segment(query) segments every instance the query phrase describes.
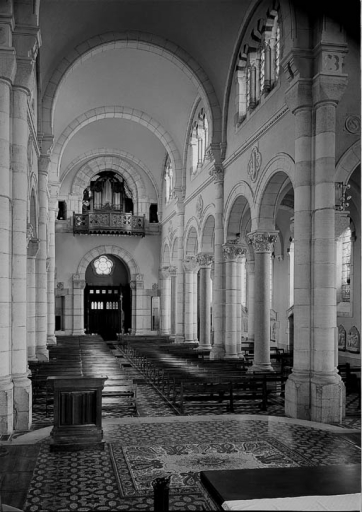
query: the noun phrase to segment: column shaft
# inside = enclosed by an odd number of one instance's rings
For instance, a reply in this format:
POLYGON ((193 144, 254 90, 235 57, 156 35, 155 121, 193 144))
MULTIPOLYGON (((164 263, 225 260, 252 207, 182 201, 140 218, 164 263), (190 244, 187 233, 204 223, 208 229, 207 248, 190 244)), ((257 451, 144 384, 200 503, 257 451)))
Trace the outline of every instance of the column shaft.
POLYGON ((35 273, 35 256, 28 256, 27 263, 27 331, 27 352, 28 360, 32 361, 37 360, 36 355, 36 344, 35 337, 36 339, 35 324, 35 296, 36 292, 35 273))
POLYGON ((210 312, 211 300, 211 280, 210 276, 211 270, 211 260, 209 266, 201 266, 200 269, 200 333, 199 348, 211 348, 210 338, 211 330, 211 316, 210 312))
POLYGON ((184 279, 185 281, 185 342, 192 342, 194 338, 193 320, 194 300, 193 278, 193 274, 192 270, 188 271, 185 271, 184 279))
POLYGON ((160 273, 162 287, 161 290, 161 334, 170 334, 170 309, 171 287, 171 280, 168 270, 163 269, 160 273))
POLYGON ((76 273, 73 277, 73 330, 72 334, 77 336, 84 335, 84 290, 86 283, 84 280, 79 279, 78 275, 76 273))
POLYGON ((56 210, 53 204, 49 210, 48 230, 49 242, 49 249, 48 260, 49 262, 47 276, 47 296, 48 300, 47 309, 47 344, 56 344, 55 331, 55 228, 56 210))
POLYGON ((177 271, 176 281, 177 289, 176 330, 175 342, 180 342, 184 341, 184 275, 183 264, 184 250, 183 246, 184 234, 184 204, 179 201, 177 206, 178 232, 178 248, 177 271))

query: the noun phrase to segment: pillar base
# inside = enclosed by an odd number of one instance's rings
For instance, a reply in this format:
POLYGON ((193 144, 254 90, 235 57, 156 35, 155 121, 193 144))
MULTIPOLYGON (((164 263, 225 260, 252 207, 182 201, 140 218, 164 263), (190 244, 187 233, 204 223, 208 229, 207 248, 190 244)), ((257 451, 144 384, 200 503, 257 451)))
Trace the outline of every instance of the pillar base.
POLYGON ((212 348, 211 344, 200 344, 199 342, 199 346, 195 349, 196 351, 199 350, 210 350, 211 352, 212 348))
POLYGON ((30 361, 34 361, 34 362, 38 361, 38 360, 35 353, 35 347, 31 347, 31 349, 28 348, 27 355, 27 360, 30 361))
POLYGON ((26 374, 13 376, 13 382, 14 386, 13 391, 13 409, 14 413, 13 420, 14 431, 25 431, 30 429, 32 416, 32 391, 31 382, 26 374))
POLYGON ((10 379, 10 377, 4 377, 0 379, 0 435, 8 435, 12 434, 13 430, 13 383, 10 379))
POLYGON ((232 360, 239 359, 239 356, 236 354, 225 354, 224 359, 227 360, 232 360))
POLYGON ((293 372, 287 379, 285 387, 285 412, 286 416, 311 421, 310 406, 310 372, 308 371, 303 372, 299 371, 297 372, 293 370, 293 372))
POLYGON ((184 343, 185 341, 184 335, 180 334, 176 334, 174 338, 176 344, 177 343, 184 343))
POLYGON ((255 361, 254 360, 252 366, 248 368, 247 373, 260 372, 271 372, 269 373, 276 372, 270 363, 255 363, 255 361))
POLYGON ((36 347, 36 357, 38 361, 49 361, 49 352, 46 347, 36 347))
POLYGON ((345 415, 346 393, 345 385, 337 371, 329 374, 321 373, 314 375, 311 380, 311 420, 322 423, 341 423, 345 415))
POLYGON ((57 341, 55 335, 48 335, 47 338, 47 345, 56 345, 57 341))
POLYGON ((219 346, 213 346, 210 355, 210 359, 223 359, 225 355, 225 350, 223 347, 219 346))
POLYGON ((72 335, 77 336, 84 336, 85 334, 84 329, 76 329, 72 331, 72 335))

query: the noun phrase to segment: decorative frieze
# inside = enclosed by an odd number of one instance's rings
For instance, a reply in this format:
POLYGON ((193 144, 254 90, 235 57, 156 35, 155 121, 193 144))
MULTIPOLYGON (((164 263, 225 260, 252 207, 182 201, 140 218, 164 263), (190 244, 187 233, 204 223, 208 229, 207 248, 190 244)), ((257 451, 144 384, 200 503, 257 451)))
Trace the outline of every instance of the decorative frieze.
POLYGON ((211 268, 212 264, 213 264, 214 258, 213 254, 209 253, 198 253, 196 257, 198 265, 199 263, 200 268, 211 268))
POLYGON ((252 245, 253 248, 256 253, 264 253, 269 252, 270 254, 273 250, 274 243, 275 243, 279 234, 275 232, 274 233, 266 232, 255 232, 253 233, 249 233, 247 236, 248 243, 252 245))

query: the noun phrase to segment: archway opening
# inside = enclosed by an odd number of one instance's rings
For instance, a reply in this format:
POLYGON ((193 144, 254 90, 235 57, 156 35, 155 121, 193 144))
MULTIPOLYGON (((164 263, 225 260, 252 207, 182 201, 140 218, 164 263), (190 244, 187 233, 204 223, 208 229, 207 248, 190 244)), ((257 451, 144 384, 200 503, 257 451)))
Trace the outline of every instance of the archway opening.
POLYGON ((84 320, 85 332, 88 334, 94 333, 102 336, 104 340, 115 340, 117 337, 117 333, 128 333, 132 328, 132 298, 130 286, 130 280, 128 268, 121 260, 114 256, 109 254, 104 254, 94 259, 88 266, 85 275, 86 285, 84 295, 84 320))

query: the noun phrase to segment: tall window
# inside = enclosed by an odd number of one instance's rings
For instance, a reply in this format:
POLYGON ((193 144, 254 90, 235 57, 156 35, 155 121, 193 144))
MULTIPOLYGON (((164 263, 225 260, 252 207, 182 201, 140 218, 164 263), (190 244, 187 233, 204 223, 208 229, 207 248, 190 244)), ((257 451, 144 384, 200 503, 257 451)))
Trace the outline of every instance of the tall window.
POLYGON ((275 85, 279 77, 280 59, 280 30, 278 12, 274 9, 267 11, 266 22, 260 19, 251 32, 250 40, 250 44, 245 44, 239 54, 235 71, 235 79, 236 89, 235 94, 236 116, 236 125, 240 125, 245 118, 248 111, 252 111, 259 103, 262 97, 267 95, 275 85))
POLYGON ((194 121, 192 125, 189 144, 190 144, 191 168, 191 174, 195 174, 203 166, 205 159, 209 136, 209 125, 207 117, 204 108, 201 108, 196 115, 194 121))
POLYGON ((341 234, 342 250, 342 302, 350 302, 351 280, 351 252, 352 248, 351 235, 351 230, 349 227, 341 234))

